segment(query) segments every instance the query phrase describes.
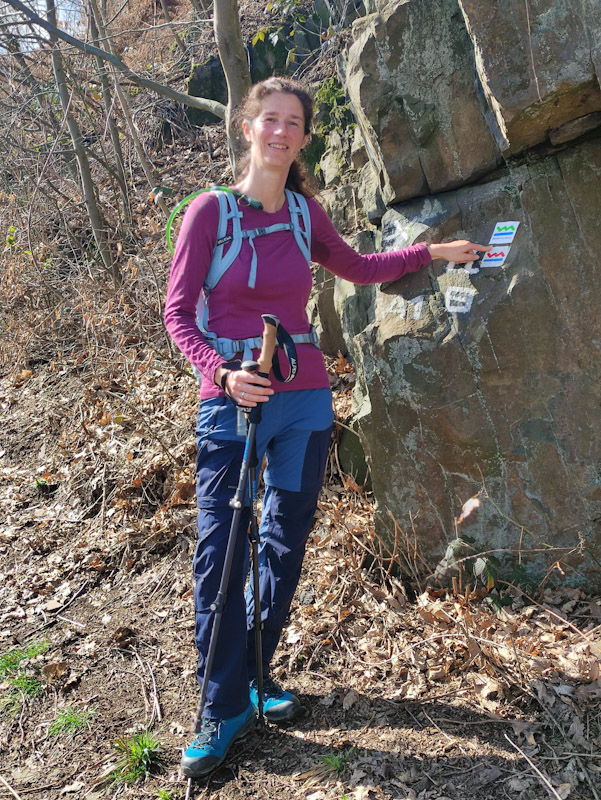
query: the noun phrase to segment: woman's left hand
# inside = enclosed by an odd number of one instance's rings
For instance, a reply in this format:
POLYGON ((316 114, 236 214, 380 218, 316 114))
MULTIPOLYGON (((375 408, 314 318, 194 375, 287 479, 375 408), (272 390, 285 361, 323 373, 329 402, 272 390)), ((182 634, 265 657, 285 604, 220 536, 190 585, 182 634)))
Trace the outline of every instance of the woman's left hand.
POLYGON ((457 240, 446 243, 427 244, 432 260, 441 259, 457 263, 473 262, 480 257, 480 253, 475 251, 487 252, 491 247, 491 245, 482 245, 473 243, 467 240, 457 240))

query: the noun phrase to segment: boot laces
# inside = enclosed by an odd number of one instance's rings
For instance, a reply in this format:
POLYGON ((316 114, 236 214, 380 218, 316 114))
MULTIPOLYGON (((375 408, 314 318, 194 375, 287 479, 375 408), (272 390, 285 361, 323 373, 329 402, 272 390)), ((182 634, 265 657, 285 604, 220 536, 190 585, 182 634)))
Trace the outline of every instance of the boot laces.
POLYGON ((210 744, 216 734, 219 735, 219 731, 221 720, 206 718, 203 719, 201 730, 196 736, 192 744, 192 747, 197 748, 210 744))

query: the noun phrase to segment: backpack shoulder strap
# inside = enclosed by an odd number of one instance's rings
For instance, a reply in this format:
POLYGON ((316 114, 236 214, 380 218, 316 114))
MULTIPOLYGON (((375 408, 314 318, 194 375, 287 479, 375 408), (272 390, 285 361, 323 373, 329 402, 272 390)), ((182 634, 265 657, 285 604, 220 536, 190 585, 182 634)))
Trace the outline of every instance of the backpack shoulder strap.
POLYGON ((219 219, 216 245, 213 254, 208 274, 205 280, 205 289, 208 293, 215 287, 232 264, 239 254, 242 245, 241 220, 243 213, 238 207, 237 198, 232 192, 220 191, 215 191, 219 204, 219 219), (232 223, 232 233, 228 237, 227 230, 230 219, 232 223), (226 252, 225 248, 226 244, 230 244, 226 252))
POLYGON ((302 194, 286 189, 285 192, 287 198, 293 233, 298 246, 308 263, 311 259, 311 219, 308 204, 306 199, 302 194))
POLYGON ((233 193, 221 190, 215 190, 219 205, 219 218, 216 243, 207 275, 203 287, 203 294, 199 298, 196 314, 196 321, 200 330, 206 332, 208 327, 208 297, 210 292, 219 282, 239 254, 242 245, 241 220, 243 213, 238 207, 237 198, 233 193), (228 235, 228 224, 231 219, 232 225, 232 233, 228 235), (229 244, 228 250, 224 248, 229 244))

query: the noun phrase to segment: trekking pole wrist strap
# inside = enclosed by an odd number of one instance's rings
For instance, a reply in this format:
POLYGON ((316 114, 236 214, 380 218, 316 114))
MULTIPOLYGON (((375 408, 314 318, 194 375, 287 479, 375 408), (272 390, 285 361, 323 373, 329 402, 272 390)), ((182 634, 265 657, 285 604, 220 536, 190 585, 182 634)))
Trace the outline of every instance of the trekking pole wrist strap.
POLYGON ((280 382, 289 382, 293 380, 297 373, 298 369, 298 360, 296 346, 292 336, 291 336, 280 323, 277 328, 276 342, 284 350, 289 367, 289 372, 286 378, 283 377, 278 360, 277 350, 274 352, 272 360, 272 368, 275 378, 280 382))
POLYGON ((225 362, 218 367, 223 371, 221 377, 219 381, 221 388, 226 394, 228 394, 226 386, 227 379, 230 373, 230 372, 239 370, 241 368, 241 364, 240 360, 232 360, 234 361, 225 362))

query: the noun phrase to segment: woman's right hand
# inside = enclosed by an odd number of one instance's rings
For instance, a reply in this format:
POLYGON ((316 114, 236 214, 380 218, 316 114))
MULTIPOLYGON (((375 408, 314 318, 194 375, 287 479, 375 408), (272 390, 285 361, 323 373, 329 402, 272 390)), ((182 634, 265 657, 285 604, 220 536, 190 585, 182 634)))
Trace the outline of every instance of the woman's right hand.
POLYGON ((241 369, 228 371, 225 383, 225 389, 228 394, 236 404, 247 407, 254 407, 259 403, 266 402, 274 392, 271 388, 271 382, 268 378, 264 378, 255 373, 249 372, 241 369))
POLYGON ((472 262, 481 257, 477 251, 484 253, 491 249, 492 245, 480 245, 467 240, 455 240, 447 243, 435 243, 427 245, 432 260, 438 259, 442 259, 458 263, 472 262))

